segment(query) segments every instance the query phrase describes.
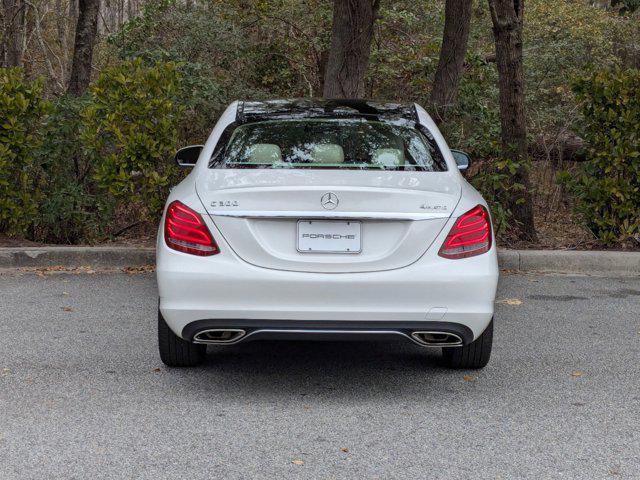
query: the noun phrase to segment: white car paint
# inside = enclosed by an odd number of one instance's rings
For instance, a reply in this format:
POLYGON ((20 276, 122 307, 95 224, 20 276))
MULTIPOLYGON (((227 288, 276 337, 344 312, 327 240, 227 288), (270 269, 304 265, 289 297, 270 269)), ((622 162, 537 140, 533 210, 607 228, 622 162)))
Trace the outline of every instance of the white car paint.
POLYGON ((487 253, 467 258, 451 260, 438 256, 438 251, 458 217, 477 205, 487 206, 483 198, 461 175, 449 148, 434 122, 423 108, 415 106, 420 123, 429 130, 441 150, 448 167, 447 172, 266 169, 209 169, 208 162, 223 131, 235 120, 238 103, 234 102, 224 112, 209 137, 192 172, 171 191, 167 204, 178 200, 200 214, 221 250, 217 255, 200 257, 170 249, 165 242, 162 224, 157 237, 157 275, 161 313, 173 332, 179 337, 188 324, 207 319, 235 319, 356 322, 364 327, 370 322, 448 322, 469 327, 475 339, 483 332, 493 317, 498 271, 495 241, 487 253), (362 220, 362 252, 356 255, 297 252, 295 232, 298 219, 321 218, 362 220), (341 201, 331 213, 320 207, 320 197, 327 192, 334 192, 341 201))

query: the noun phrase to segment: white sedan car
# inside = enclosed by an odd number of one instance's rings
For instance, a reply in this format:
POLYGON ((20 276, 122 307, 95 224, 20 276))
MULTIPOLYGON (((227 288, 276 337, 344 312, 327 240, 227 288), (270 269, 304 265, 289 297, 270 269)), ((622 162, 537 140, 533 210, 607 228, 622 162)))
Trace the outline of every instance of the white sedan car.
POLYGON ((190 174, 170 192, 157 238, 157 278, 159 290, 158 335, 161 360, 169 366, 195 366, 204 360, 207 345, 227 345, 261 339, 403 339, 420 346, 442 348, 444 364, 456 368, 483 368, 488 362, 492 346, 494 302, 498 277, 497 257, 490 216, 485 200, 459 173, 469 165, 465 153, 450 150, 431 117, 419 106, 347 100, 282 100, 231 103, 219 120, 204 146, 184 147, 175 157, 179 165, 192 168, 190 174))

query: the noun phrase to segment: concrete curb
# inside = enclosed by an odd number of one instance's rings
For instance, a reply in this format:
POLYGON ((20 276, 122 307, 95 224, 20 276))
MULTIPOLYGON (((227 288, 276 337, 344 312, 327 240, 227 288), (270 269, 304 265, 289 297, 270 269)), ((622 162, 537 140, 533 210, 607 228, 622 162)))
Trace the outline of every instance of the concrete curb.
MULTIPOLYGON (((587 251, 533 250, 498 250, 500 269, 524 272, 548 272, 624 276, 640 276, 640 252, 587 251)), ((55 246, 51 247, 8 247, 0 248, 0 269, 27 268, 42 268, 56 266, 77 267, 115 268, 149 265, 155 264, 155 249, 147 247, 77 247, 55 246)))
POLYGON ((102 247, 48 246, 46 247, 12 247, 0 248, 0 268, 41 268, 54 266, 77 267, 87 266, 99 268, 110 267, 128 267, 155 264, 155 248, 133 247, 102 247))
POLYGON ((632 276, 640 276, 640 252, 592 251, 535 250, 499 250, 499 260, 501 268, 522 271, 573 273, 599 275, 632 276))

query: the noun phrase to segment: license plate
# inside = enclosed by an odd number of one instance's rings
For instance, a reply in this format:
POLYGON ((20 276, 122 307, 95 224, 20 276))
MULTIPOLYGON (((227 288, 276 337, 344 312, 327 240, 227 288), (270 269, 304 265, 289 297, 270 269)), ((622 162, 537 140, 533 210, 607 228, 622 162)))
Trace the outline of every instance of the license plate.
POLYGON ((361 253, 361 222, 357 221, 329 221, 307 220, 299 220, 297 226, 297 248, 299 252, 326 253, 361 253))

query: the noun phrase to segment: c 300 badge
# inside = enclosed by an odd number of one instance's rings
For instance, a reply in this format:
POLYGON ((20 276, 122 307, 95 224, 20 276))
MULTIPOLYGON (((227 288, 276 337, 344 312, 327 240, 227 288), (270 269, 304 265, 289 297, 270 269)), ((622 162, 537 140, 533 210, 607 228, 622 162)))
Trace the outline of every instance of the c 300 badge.
POLYGON ((239 206, 239 202, 236 200, 222 200, 218 201, 212 201, 211 204, 212 207, 235 207, 239 206))

